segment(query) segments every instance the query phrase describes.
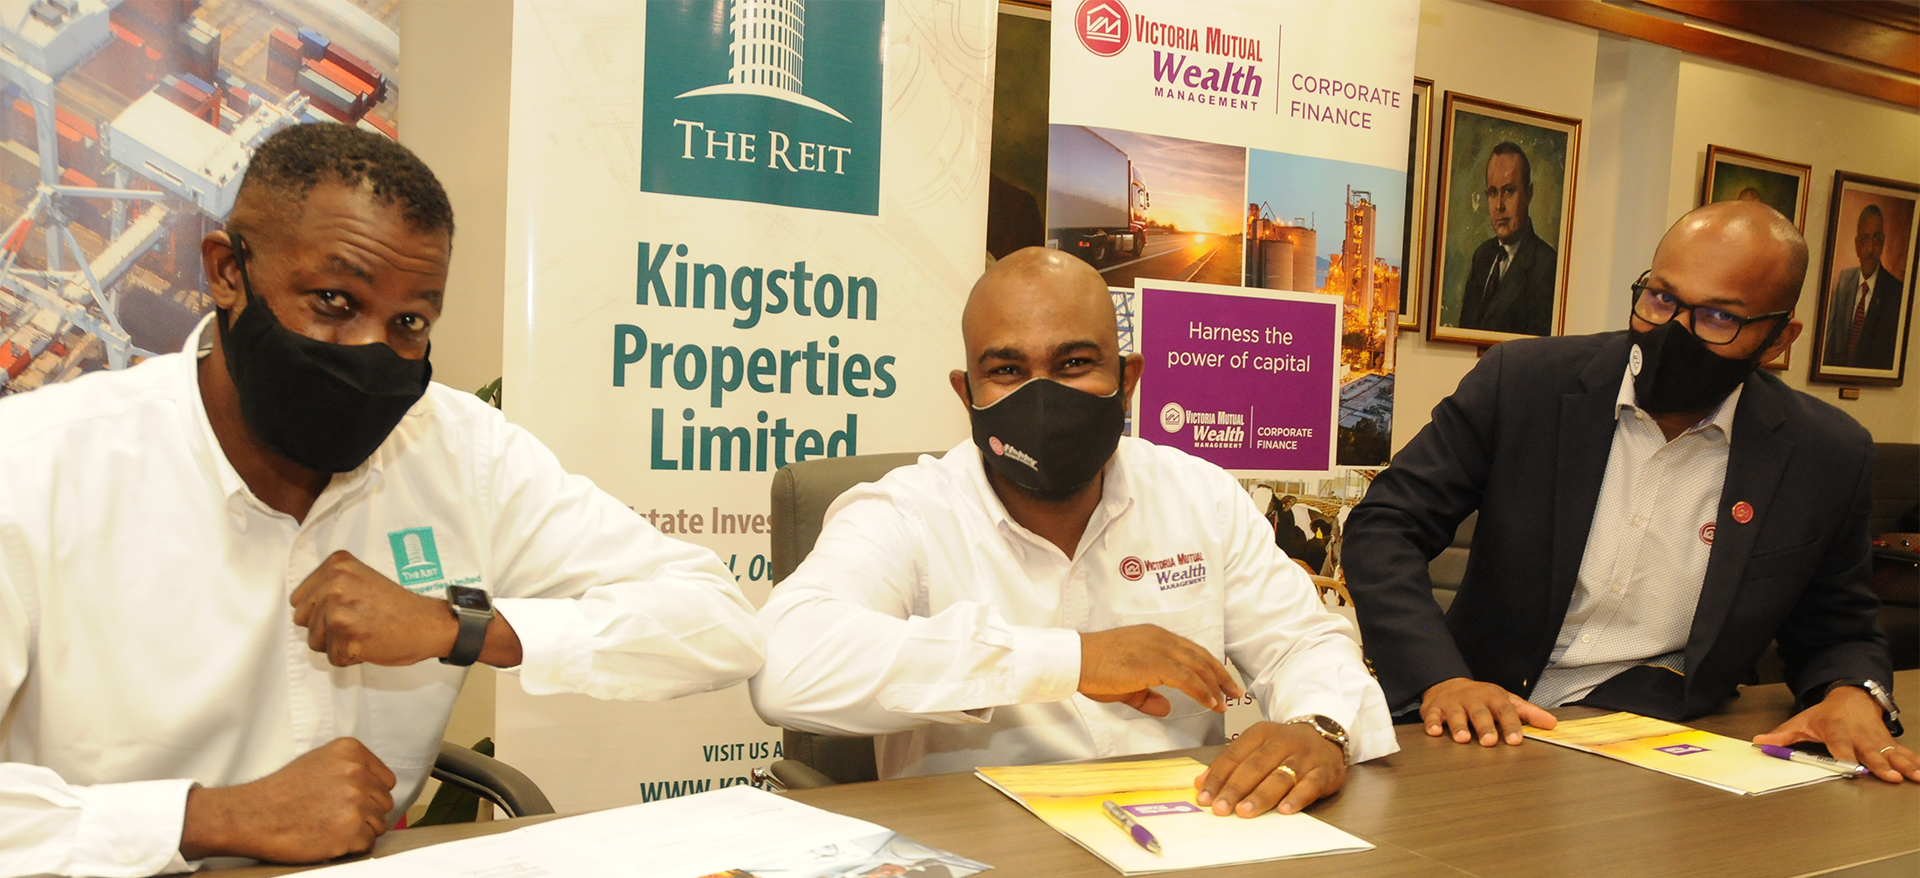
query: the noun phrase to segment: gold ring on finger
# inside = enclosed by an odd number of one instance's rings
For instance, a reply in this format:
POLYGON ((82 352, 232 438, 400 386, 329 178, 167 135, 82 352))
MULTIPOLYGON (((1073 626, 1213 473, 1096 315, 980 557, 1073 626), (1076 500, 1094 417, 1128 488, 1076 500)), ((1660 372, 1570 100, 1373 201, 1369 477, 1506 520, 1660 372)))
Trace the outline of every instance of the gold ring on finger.
POLYGON ((1285 774, 1290 784, 1297 784, 1299 779, 1296 771, 1291 767, 1282 763, 1273 770, 1273 774, 1285 774))
POLYGON ((1876 751, 1879 754, 1884 754, 1891 750, 1895 749, 1895 745, 1889 745, 1876 751))

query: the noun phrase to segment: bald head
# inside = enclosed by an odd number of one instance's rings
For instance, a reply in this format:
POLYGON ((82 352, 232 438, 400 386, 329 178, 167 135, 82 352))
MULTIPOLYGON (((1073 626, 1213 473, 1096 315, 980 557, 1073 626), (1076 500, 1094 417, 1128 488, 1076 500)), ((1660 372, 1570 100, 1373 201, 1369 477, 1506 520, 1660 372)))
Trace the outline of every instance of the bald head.
MULTIPOLYGON (((1736 200, 1710 204, 1689 212, 1670 228, 1657 247, 1646 282, 1649 288, 1661 291, 1687 309, 1711 308, 1749 320, 1731 341, 1712 346, 1713 354, 1735 361, 1757 356, 1762 363, 1772 359, 1792 344, 1803 328, 1791 315, 1806 274, 1808 256, 1805 240, 1791 222, 1761 202, 1736 200)), ((1636 313, 1629 320, 1633 329, 1644 332, 1654 328, 1636 313)))
POLYGON ((1723 284, 1744 286, 1754 295, 1751 304, 1760 312, 1792 309, 1799 296, 1808 265, 1808 248, 1799 230, 1780 213, 1761 202, 1736 200, 1709 204, 1688 212, 1668 230, 1656 250, 1653 263, 1656 273, 1676 271, 1681 265, 1716 277, 1723 284))
MULTIPOLYGON (((1078 257, 1040 247, 1030 247, 1011 254, 986 271, 971 290, 962 318, 962 331, 967 360, 965 371, 954 371, 955 390, 979 406, 989 404, 1031 378, 1046 377, 1100 395, 1110 394, 1121 381, 1117 326, 1110 293, 1099 273, 1078 257)), ((1138 370, 1135 366, 1125 386, 1129 392, 1138 370)))
POLYGON ((1117 350, 1117 330, 1110 295, 1103 279, 1089 264, 1073 256, 1043 247, 1030 247, 1015 252, 988 269, 972 287, 962 318, 963 338, 969 361, 978 359, 987 338, 1012 326, 1039 324, 1082 327, 1091 338, 1117 350))

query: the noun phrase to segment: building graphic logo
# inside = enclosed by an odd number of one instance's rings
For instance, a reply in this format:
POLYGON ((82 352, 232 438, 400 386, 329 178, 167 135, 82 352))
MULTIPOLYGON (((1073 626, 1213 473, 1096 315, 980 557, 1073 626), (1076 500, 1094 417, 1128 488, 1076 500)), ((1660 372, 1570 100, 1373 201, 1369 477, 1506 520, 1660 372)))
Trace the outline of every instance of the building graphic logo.
POLYGON ((732 62, 727 83, 695 89, 679 95, 680 99, 710 95, 751 95, 787 101, 826 113, 844 121, 851 121, 838 111, 802 93, 805 37, 805 0, 733 0, 729 8, 730 52, 732 62))
POLYGON ((409 588, 420 584, 436 582, 443 577, 440 561, 431 526, 401 530, 389 533, 389 537, 398 583, 409 588))
POLYGON ((1075 27, 1080 43, 1090 52, 1101 57, 1112 57, 1123 51, 1131 40, 1131 27, 1127 11, 1119 0, 1083 0, 1074 16, 1075 27))
POLYGON ((871 215, 878 215, 884 44, 884 0, 686 0, 648 3, 640 187, 647 192, 744 201, 871 215))

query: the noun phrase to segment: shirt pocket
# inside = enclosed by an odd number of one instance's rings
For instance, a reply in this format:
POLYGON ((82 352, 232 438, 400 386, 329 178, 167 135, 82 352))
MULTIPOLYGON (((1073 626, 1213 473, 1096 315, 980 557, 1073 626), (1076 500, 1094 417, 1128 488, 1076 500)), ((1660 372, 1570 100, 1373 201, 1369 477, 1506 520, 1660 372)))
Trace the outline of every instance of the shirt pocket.
MULTIPOLYGON (((1217 600, 1203 599, 1181 608, 1131 612, 1127 614, 1123 625, 1153 624, 1199 645, 1224 664, 1224 618, 1222 605, 1217 600)), ((1156 686, 1156 691, 1168 698, 1173 708, 1165 719, 1171 720, 1212 712, 1207 707, 1176 688, 1156 686)))

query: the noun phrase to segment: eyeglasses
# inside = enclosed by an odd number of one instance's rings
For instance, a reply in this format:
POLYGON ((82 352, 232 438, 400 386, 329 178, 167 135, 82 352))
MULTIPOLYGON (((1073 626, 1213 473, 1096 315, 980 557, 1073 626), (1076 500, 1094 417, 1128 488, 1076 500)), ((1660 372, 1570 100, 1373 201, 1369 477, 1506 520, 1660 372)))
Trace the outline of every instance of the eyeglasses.
POLYGON ((1748 317, 1735 314, 1719 308, 1701 305, 1691 305, 1681 302, 1673 293, 1646 285, 1650 272, 1644 275, 1630 287, 1634 294, 1633 314, 1651 325, 1662 325, 1672 320, 1682 311, 1692 312, 1690 331, 1704 343, 1710 345, 1725 345, 1735 340, 1748 324, 1791 316, 1791 309, 1748 317))

